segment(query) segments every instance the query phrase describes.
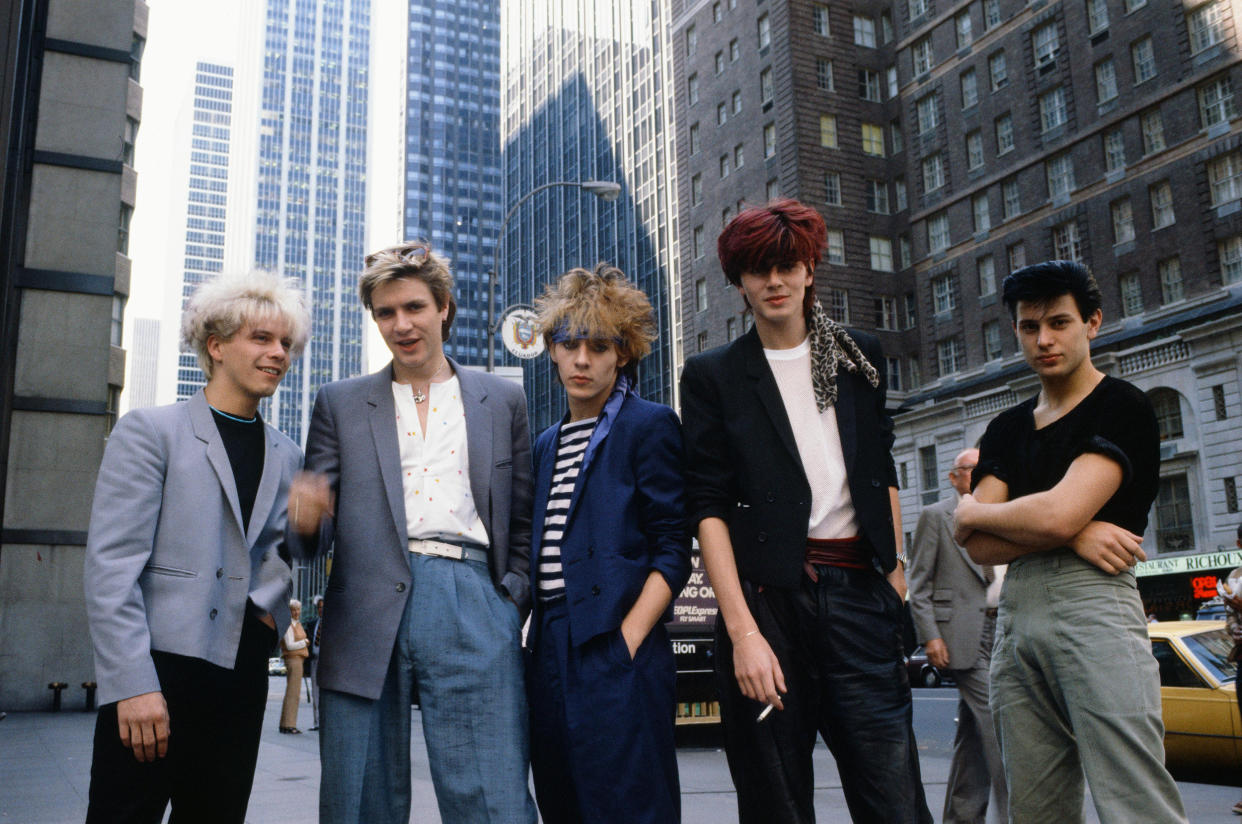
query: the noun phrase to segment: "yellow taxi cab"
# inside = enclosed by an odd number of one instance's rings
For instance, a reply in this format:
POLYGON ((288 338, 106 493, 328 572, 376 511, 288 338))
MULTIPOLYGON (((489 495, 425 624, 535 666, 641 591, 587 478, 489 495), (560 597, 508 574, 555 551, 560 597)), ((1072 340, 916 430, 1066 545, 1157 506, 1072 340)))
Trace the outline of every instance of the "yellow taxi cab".
POLYGON ((1226 660, 1233 645, 1222 621, 1205 621, 1154 622, 1147 625, 1153 653, 1159 665, 1165 736, 1166 763, 1174 771, 1216 775, 1232 783, 1242 776, 1242 725, 1236 695, 1236 665, 1226 660))

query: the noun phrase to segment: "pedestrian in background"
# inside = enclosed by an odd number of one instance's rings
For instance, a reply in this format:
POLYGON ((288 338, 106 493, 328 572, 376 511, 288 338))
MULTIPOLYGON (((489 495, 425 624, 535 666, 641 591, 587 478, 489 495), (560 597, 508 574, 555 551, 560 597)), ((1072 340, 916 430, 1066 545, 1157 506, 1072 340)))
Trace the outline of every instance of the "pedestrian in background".
POLYGON ((321 640, 321 624, 324 612, 323 602, 325 598, 320 594, 316 594, 311 600, 316 614, 306 627, 309 642, 309 655, 305 663, 305 671, 304 675, 307 679, 312 707, 312 714, 313 724, 310 731, 319 731, 319 689, 317 679, 317 666, 321 640))
POLYGON ((293 598, 289 603, 291 622, 283 635, 280 643, 281 651, 286 667, 286 688, 278 731, 287 734, 301 734, 301 730, 297 727, 297 717, 302 687, 303 663, 309 654, 307 634, 300 622, 301 602, 293 598))
POLYGON ((680 794, 675 746, 675 663, 664 623, 672 618, 670 604, 690 576, 689 539, 685 521, 681 428, 674 410, 639 398, 635 385, 639 360, 648 353, 656 331, 649 299, 615 268, 601 263, 593 272, 574 268, 538 300, 539 325, 569 406, 563 420, 541 433, 534 446, 535 501, 532 537, 532 568, 535 572, 535 608, 527 642, 533 653, 528 672, 528 701, 531 708, 531 752, 537 801, 545 824, 580 822, 631 824, 671 824, 680 820, 680 794))

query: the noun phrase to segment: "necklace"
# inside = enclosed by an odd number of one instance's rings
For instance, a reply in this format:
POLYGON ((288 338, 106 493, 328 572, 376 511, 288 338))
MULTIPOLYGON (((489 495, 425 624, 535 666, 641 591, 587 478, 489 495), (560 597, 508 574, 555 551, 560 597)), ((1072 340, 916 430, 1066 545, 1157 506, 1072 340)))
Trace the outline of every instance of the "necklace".
POLYGON ((257 414, 249 419, 247 419, 235 416, 221 410, 209 404, 209 407, 215 412, 233 421, 248 424, 256 422, 257 418, 257 414))
MULTIPOLYGON (((416 404, 423 404, 427 399, 427 393, 422 390, 414 389, 413 399, 416 404)), ((445 358, 442 364, 431 377, 428 381, 426 389, 429 392, 430 385, 434 380, 444 369, 449 364, 445 358)))

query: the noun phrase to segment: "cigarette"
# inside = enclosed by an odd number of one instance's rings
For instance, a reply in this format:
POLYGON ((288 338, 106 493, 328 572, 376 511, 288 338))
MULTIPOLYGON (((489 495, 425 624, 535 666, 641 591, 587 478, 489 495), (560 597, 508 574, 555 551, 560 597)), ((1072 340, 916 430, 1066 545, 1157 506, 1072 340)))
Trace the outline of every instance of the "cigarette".
POLYGON ((771 713, 775 707, 775 705, 769 702, 757 717, 757 722, 763 722, 771 713))

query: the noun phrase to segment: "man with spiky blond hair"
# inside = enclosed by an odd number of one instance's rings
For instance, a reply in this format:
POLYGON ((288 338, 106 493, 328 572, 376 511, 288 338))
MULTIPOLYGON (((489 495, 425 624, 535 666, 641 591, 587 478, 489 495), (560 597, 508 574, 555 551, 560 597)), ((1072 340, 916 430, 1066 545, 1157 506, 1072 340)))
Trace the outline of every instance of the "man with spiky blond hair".
POLYGON ((208 383, 185 403, 135 410, 122 417, 110 435, 98 477, 88 534, 84 574, 87 609, 101 703, 95 730, 87 822, 160 822, 171 800, 174 821, 243 823, 253 778, 268 687, 266 660, 276 640, 276 627, 289 625, 290 567, 284 544, 287 490, 303 456, 296 445, 258 416, 259 401, 272 395, 308 339, 309 317, 294 283, 260 272, 208 281, 191 297, 182 319, 182 342, 196 353, 208 383))
POLYGON ((538 438, 534 449, 535 497, 532 554, 536 593, 534 616, 527 643, 534 653, 528 675, 534 775, 537 799, 545 823, 557 824, 588 821, 663 824, 680 820, 679 785, 674 741, 675 665, 664 626, 672 597, 682 589, 689 574, 689 536, 685 521, 681 427, 672 409, 640 399, 634 389, 638 361, 649 352, 654 333, 653 310, 645 294, 627 281, 620 270, 602 263, 593 272, 574 268, 538 300, 539 324, 566 395, 568 414, 538 438))

